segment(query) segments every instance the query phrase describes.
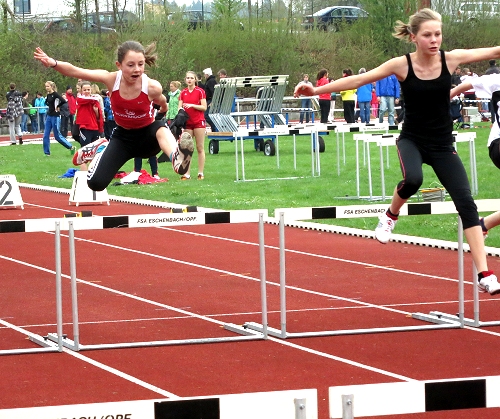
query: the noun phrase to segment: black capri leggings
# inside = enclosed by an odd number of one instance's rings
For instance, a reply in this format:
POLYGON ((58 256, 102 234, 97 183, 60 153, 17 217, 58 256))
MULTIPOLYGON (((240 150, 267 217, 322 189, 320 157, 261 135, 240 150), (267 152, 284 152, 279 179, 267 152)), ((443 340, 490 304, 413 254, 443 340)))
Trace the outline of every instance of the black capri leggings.
POLYGON ((461 218, 464 229, 479 225, 479 218, 476 205, 472 196, 466 171, 461 160, 452 144, 447 145, 421 144, 407 138, 399 138, 397 145, 403 179, 397 186, 397 193, 403 199, 408 199, 418 191, 422 184, 423 180, 422 164, 426 164, 432 167, 442 185, 450 195, 461 218))
POLYGON ((128 130, 118 126, 114 130, 112 136, 108 145, 103 152, 97 154, 89 168, 87 180, 89 188, 95 191, 101 191, 105 189, 113 179, 115 175, 127 161, 135 157, 148 158, 157 154, 160 152, 160 147, 156 138, 156 133, 158 129, 163 128, 167 129, 163 121, 154 121, 150 126, 139 129, 128 130))

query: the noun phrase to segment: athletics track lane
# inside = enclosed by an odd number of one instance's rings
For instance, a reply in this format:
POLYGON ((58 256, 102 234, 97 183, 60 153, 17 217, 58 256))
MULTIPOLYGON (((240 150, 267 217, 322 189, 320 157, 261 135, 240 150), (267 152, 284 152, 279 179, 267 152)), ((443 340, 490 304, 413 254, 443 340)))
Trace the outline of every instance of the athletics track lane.
MULTIPOLYGON (((329 386, 399 381, 398 376, 421 380, 500 375, 500 363, 491 357, 499 343, 498 328, 492 326, 485 331, 447 330, 263 341, 81 352, 82 360, 68 354, 48 354, 5 356, 0 359, 5 376, 12 377, 1 385, 0 408, 158 398, 169 392, 182 397, 306 388, 318 388, 320 419, 327 418, 327 390, 329 386), (84 361, 96 361, 130 375, 126 380, 84 361), (366 365, 363 369, 342 359, 366 365), (317 355, 308 353, 304 349, 319 351, 317 355)), ((258 280, 257 225, 239 224, 176 228, 135 229, 77 232, 77 275, 83 282, 78 285, 82 343, 133 341, 231 335, 217 324, 180 314, 168 306, 221 322, 260 321, 258 280)), ((383 246, 372 240, 297 229, 286 229, 288 285, 295 288, 287 292, 289 332, 415 324, 405 313, 435 309, 453 313, 457 306, 456 300, 456 252, 394 243, 383 246), (392 311, 357 305, 358 300, 386 307, 392 311), (355 271, 356 281, 345 284, 355 271), (435 273, 439 264, 439 278, 428 278, 435 273)), ((53 234, 48 233, 2 234, 0 254, 15 260, 1 259, 0 318, 36 333, 54 332, 53 234), (17 261, 33 264, 37 268, 21 265, 17 261)), ((156 213, 160 209, 113 202, 110 206, 68 207, 66 195, 30 191, 22 188, 25 210, 0 210, 2 219, 54 217, 66 212, 90 209, 97 215, 156 213), (54 208, 39 208, 28 203, 54 208)), ((278 228, 266 225, 266 259, 271 327, 278 327, 278 228)), ((0 331, 0 349, 33 345, 3 327, 0 331)), ((499 299, 481 296, 483 320, 495 319, 499 299)), ((69 311, 69 286, 64 280, 64 308, 69 311)), ((480 410, 482 418, 495 413, 498 409, 480 410)), ((446 411, 437 415, 428 413, 420 417, 446 417, 446 411)), ((463 412, 454 411, 447 417, 460 418, 463 412)), ((71 327, 65 326, 65 331, 71 338, 71 327)), ((63 255, 68 253, 63 237, 63 255)), ((69 273, 65 262, 62 273, 69 273)), ((466 298, 472 287, 466 286, 466 298)))

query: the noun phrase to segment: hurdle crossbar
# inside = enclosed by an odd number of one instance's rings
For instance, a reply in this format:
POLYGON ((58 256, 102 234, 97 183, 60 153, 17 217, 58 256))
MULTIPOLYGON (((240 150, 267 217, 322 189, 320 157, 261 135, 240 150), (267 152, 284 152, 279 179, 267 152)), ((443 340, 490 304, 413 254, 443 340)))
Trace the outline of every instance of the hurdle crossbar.
MULTIPOLYGON (((353 218, 378 216, 387 210, 387 205, 377 204, 379 205, 360 205, 308 208, 284 208, 275 210, 275 218, 279 220, 280 252, 280 330, 267 326, 268 334, 274 337, 283 338, 310 337, 361 334, 456 328, 462 328, 466 325, 475 326, 498 325, 500 322, 479 322, 479 306, 477 281, 474 277, 473 286, 475 319, 471 320, 465 318, 464 312, 463 231, 460 216, 458 221, 458 316, 439 312, 432 312, 428 314, 418 313, 413 313, 411 317, 433 324, 425 325, 371 328, 344 330, 335 330, 295 333, 286 332, 286 294, 284 228, 286 222, 301 220, 308 220, 334 218, 353 218)), ((427 203, 407 203, 401 208, 400 215, 448 214, 456 212, 453 202, 429 202, 427 203)), ((500 206, 500 199, 491 199, 475 201, 479 212, 496 211, 500 206)), ((246 328, 258 331, 262 330, 262 325, 253 322, 244 324, 246 328)), ((372 306, 372 304, 356 301, 357 305, 372 306)), ((340 297, 336 297, 340 300, 350 300, 340 297)))
MULTIPOLYGON (((264 234, 264 215, 267 210, 237 210, 231 211, 148 214, 116 216, 100 216, 80 218, 52 218, 28 220, 0 221, 0 233, 27 232, 39 232, 56 231, 56 253, 57 323, 57 333, 48 333, 45 337, 24 332, 30 335, 30 340, 45 347, 29 351, 62 351, 63 347, 75 351, 105 349, 182 345, 267 339, 267 315, 264 234), (78 314, 75 238, 74 230, 91 230, 113 228, 151 227, 214 224, 221 223, 258 223, 259 245, 261 301, 263 331, 259 332, 251 330, 239 325, 227 323, 220 323, 224 328, 239 335, 231 336, 154 341, 129 342, 85 345, 81 343, 78 314), (63 334, 61 292, 61 259, 60 232, 68 230, 72 310, 73 340, 63 334)), ((204 316, 188 313, 184 310, 169 306, 171 310, 190 315, 204 320, 204 316)), ((15 353, 24 353, 28 350, 19 350, 15 353)), ((0 355, 5 352, 0 350, 0 355)))

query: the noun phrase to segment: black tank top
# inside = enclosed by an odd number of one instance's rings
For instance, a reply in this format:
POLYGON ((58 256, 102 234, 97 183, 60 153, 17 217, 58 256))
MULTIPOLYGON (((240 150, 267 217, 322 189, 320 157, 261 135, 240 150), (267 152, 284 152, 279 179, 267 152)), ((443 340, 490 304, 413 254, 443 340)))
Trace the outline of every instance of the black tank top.
POLYGON ((405 116, 401 134, 421 143, 446 144, 450 144, 453 142, 452 131, 453 124, 450 112, 450 103, 451 75, 446 65, 445 54, 441 49, 441 60, 442 64, 441 73, 438 78, 431 80, 421 80, 415 74, 412 65, 410 54, 406 54, 408 65, 408 73, 406 78, 401 84, 404 99, 405 111, 405 116))

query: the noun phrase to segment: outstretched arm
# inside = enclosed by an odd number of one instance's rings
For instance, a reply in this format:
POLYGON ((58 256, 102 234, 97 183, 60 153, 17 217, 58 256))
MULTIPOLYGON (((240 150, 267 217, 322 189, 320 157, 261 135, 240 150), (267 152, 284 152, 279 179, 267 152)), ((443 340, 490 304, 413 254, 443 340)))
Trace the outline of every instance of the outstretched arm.
POLYGON ((467 82, 464 82, 453 88, 450 92, 450 98, 452 98, 468 90, 471 90, 472 88, 472 84, 467 82))
POLYGON ((108 90, 112 89, 116 76, 116 72, 109 72, 105 70, 93 70, 80 68, 75 66, 70 63, 56 60, 56 59, 48 56, 41 48, 37 47, 34 53, 34 58, 42 63, 46 68, 52 68, 65 76, 103 83, 107 86, 108 90))

